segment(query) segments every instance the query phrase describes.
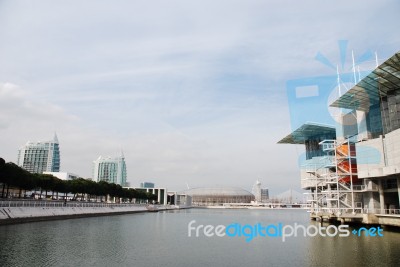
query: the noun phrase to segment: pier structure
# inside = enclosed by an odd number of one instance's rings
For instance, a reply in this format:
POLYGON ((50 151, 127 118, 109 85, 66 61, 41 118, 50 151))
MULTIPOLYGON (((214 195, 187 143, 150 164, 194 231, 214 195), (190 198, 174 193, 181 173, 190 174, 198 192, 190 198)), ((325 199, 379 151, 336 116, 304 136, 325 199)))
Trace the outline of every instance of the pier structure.
POLYGON ((330 103, 330 109, 337 109, 334 126, 317 123, 306 122, 277 143, 284 144, 301 144, 305 146, 305 156, 300 158, 301 187, 307 191, 308 200, 311 204, 309 209, 312 219, 346 222, 400 226, 400 52, 398 52, 362 78, 355 79, 354 86, 330 103))

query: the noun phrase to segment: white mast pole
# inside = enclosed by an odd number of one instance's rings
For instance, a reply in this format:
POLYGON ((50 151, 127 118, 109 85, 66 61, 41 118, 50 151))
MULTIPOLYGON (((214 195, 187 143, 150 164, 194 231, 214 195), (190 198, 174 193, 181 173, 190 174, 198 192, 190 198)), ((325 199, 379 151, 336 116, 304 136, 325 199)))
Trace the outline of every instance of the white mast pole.
POLYGON ((341 93, 340 78, 339 73, 339 69, 337 64, 337 80, 338 86, 339 96, 340 98, 342 94, 341 93))
POLYGON ((354 53, 352 49, 352 58, 353 68, 354 80, 354 84, 358 83, 357 82, 356 79, 356 75, 355 66, 354 53))

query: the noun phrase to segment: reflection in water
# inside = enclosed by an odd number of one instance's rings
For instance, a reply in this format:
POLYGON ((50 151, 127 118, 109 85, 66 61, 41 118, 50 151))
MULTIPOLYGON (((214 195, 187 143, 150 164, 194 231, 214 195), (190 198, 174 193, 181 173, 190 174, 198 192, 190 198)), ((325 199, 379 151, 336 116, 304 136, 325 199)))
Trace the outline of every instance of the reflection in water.
MULTIPOLYGON (((400 262, 400 239, 399 241, 400 233, 388 231, 383 231, 384 237, 361 236, 359 237, 351 234, 349 237, 333 237, 321 238, 323 237, 308 238, 307 242, 309 250, 307 258, 309 266, 349 266, 349 264, 352 266, 398 266, 400 262)), ((317 225, 319 224, 316 222, 310 222, 311 223, 317 225)))
POLYGON ((232 223, 249 224, 260 223, 264 225, 281 223, 286 224, 317 224, 310 221, 307 213, 301 210, 220 210, 192 209, 179 211, 114 216, 31 223, 16 225, 0 226, 0 266, 79 266, 240 266, 398 266, 400 262, 400 233, 384 231, 384 237, 358 237, 352 235, 348 237, 307 237, 301 236, 288 238, 284 243, 280 238, 266 237, 257 237, 246 243, 244 237, 188 237, 188 223, 195 219, 197 224, 227 225, 232 223))

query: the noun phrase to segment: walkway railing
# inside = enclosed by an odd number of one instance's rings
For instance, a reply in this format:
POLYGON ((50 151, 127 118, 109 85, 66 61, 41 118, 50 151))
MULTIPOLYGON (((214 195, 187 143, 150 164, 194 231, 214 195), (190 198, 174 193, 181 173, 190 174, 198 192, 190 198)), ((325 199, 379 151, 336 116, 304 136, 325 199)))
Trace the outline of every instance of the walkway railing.
POLYGON ((114 203, 92 202, 77 202, 73 201, 71 202, 49 201, 18 201, 11 200, 7 201, 0 201, 0 207, 46 207, 51 208, 74 207, 85 207, 90 208, 113 207, 134 207, 145 206, 146 204, 123 203, 114 203))
POLYGON ((400 215, 400 209, 386 209, 380 210, 382 209, 377 209, 372 212, 373 213, 379 214, 394 215, 400 215))
POLYGON ((310 212, 317 213, 322 212, 334 214, 340 213, 341 214, 367 214, 388 215, 395 215, 400 216, 400 209, 375 209, 359 208, 355 208, 353 213, 353 209, 349 208, 335 208, 321 207, 315 208, 311 207, 310 209, 309 207, 310 212))

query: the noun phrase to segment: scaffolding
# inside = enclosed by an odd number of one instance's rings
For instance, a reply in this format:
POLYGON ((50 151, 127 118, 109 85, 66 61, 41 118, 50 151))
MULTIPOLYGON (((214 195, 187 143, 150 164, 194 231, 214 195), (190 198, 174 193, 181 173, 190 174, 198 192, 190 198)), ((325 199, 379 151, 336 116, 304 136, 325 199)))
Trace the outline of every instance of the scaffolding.
POLYGON ((357 168, 355 148, 355 142, 349 138, 341 142, 337 140, 324 140, 319 143, 325 155, 324 157, 319 157, 318 160, 306 166, 306 172, 311 175, 309 183, 313 186, 310 186, 309 199, 311 203, 311 212, 316 213, 328 213, 337 216, 346 213, 351 213, 353 214, 362 212, 362 206, 359 200, 361 195, 357 194, 361 189, 357 174, 357 168))

